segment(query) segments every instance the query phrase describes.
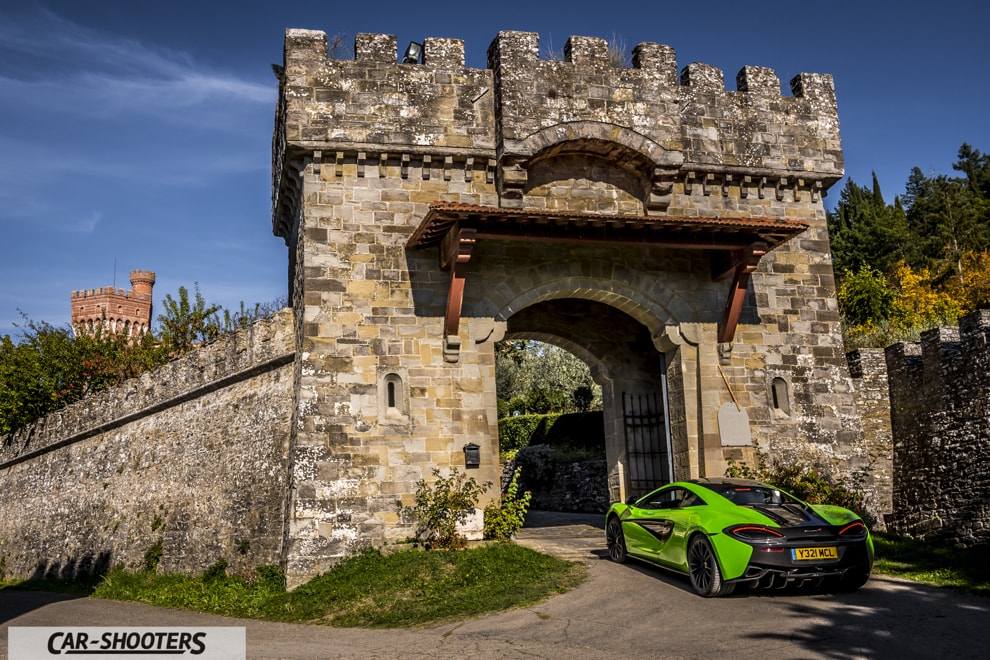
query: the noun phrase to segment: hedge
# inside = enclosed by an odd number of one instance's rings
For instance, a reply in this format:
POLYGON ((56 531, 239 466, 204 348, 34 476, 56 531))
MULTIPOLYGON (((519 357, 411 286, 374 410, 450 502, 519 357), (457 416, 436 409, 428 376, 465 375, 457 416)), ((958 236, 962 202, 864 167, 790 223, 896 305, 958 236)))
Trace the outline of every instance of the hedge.
POLYGON ((509 416, 498 421, 500 449, 501 453, 532 445, 545 444, 550 446, 595 449, 604 449, 605 444, 603 416, 601 411, 583 413, 509 416))

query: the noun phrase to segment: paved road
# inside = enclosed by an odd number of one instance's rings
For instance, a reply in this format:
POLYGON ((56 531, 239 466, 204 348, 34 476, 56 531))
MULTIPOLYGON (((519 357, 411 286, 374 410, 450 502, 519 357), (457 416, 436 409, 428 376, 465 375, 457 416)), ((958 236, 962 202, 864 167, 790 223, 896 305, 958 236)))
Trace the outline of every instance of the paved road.
POLYGON ((990 599, 963 595, 880 577, 855 594, 738 595, 723 599, 697 598, 686 580, 640 564, 615 565, 605 559, 599 517, 542 516, 534 512, 529 520, 543 527, 522 530, 519 543, 588 562, 589 579, 579 588, 537 606, 465 622, 417 630, 370 631, 237 620, 126 603, 66 598, 52 594, 0 591, 0 649, 6 653, 7 626, 141 626, 246 626, 249 658, 549 658, 556 660, 613 657, 709 658, 723 656, 735 658, 940 658, 985 656, 990 644, 990 599))

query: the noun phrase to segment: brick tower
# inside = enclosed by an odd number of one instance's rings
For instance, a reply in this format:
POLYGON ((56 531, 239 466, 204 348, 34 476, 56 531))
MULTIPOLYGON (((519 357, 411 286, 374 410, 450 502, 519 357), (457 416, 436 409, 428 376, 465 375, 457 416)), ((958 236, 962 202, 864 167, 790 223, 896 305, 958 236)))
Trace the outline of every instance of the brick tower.
POLYGON ((152 293, 155 280, 155 273, 151 271, 135 270, 130 273, 131 290, 127 291, 113 287, 106 287, 75 291, 71 295, 71 324, 76 334, 95 332, 100 325, 112 332, 132 336, 139 336, 149 330, 152 316, 152 293))

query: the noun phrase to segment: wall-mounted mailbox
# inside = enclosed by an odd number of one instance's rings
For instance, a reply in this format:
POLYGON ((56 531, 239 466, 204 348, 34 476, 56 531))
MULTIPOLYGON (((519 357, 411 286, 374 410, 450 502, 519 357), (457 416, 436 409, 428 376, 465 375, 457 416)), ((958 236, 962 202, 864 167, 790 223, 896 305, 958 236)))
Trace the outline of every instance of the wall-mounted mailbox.
POLYGON ((480 454, 480 446, 473 443, 469 443, 463 446, 465 457, 465 468, 479 468, 481 463, 480 454))

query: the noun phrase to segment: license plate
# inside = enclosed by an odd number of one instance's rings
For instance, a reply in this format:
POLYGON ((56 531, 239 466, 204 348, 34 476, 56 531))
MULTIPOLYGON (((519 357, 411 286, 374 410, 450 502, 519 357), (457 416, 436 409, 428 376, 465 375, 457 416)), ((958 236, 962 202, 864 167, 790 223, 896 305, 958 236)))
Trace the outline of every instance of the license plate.
POLYGON ((838 559, 838 555, 837 548, 832 546, 825 547, 805 548, 798 548, 792 549, 792 558, 796 561, 831 560, 838 559))

